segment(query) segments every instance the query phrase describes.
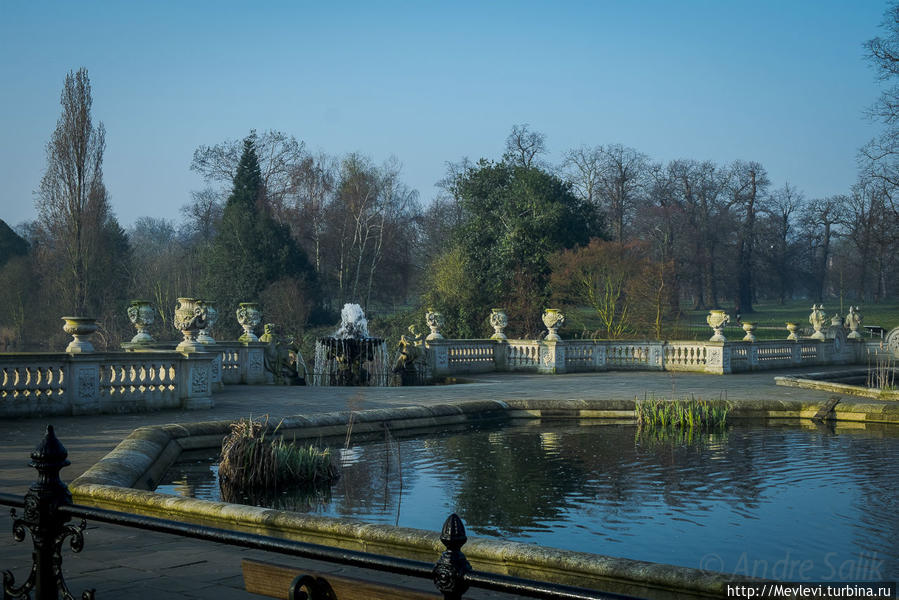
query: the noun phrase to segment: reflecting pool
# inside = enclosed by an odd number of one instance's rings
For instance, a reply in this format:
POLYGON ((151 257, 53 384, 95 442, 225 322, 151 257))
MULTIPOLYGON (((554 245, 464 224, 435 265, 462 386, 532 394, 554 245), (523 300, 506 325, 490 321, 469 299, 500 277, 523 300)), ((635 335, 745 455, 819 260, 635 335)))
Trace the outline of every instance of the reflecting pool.
MULTIPOLYGON (((284 509, 437 531, 448 513, 458 512, 470 533, 567 549, 758 577, 791 580, 897 580, 899 569, 899 428, 886 426, 852 429, 770 424, 737 424, 720 433, 660 435, 638 431, 634 425, 587 425, 569 422, 516 421, 506 424, 399 439, 388 432, 379 440, 340 447, 342 477, 328 490, 292 490, 272 498, 248 500, 284 509)), ((172 467, 156 491, 219 501, 215 458, 186 456, 172 467)))

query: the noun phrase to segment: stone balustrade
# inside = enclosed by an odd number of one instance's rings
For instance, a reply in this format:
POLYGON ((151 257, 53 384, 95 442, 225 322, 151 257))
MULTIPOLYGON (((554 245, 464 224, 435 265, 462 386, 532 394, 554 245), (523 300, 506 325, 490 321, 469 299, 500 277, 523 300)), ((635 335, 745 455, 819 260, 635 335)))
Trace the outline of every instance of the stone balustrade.
MULTIPOLYGON (((266 379, 264 367, 264 351, 268 344, 264 342, 216 341, 215 342, 201 345, 202 351, 214 354, 215 358, 213 365, 213 391, 220 391, 223 385, 242 384, 261 384, 266 383, 266 379)), ((129 352, 136 353, 165 350, 173 352, 177 342, 155 342, 151 344, 137 344, 125 343, 121 347, 129 352)))
POLYGON ((150 350, 144 352, 64 353, 0 353, 0 417, 20 417, 42 415, 71 415, 127 412, 168 408, 200 409, 212 407, 213 371, 218 355, 207 351, 187 354, 170 351, 150 350))
POLYGON ((435 377, 496 371, 519 371, 545 373, 590 372, 613 370, 654 370, 696 372, 722 374, 797 367, 864 363, 871 351, 870 344, 860 340, 840 339, 803 339, 797 342, 786 340, 746 342, 682 341, 548 340, 432 340, 426 343, 429 363, 435 377))

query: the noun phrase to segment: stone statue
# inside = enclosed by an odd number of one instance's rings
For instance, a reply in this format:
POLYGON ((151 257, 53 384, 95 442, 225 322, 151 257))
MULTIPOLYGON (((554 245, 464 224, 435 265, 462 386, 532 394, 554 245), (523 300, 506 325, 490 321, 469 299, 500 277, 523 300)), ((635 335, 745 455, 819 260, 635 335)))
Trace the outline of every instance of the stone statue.
POLYGON ((813 304, 809 318, 809 322, 814 329, 814 333, 811 336, 812 339, 818 339, 822 340, 827 338, 826 337, 822 330, 826 323, 826 315, 823 310, 823 304, 813 304))
POLYGON ((418 373, 424 359, 422 350, 423 340, 423 336, 416 331, 415 325, 410 325, 408 329, 410 333, 402 335, 397 347, 398 351, 394 365, 393 372, 400 375, 401 385, 416 385, 419 381, 418 373))
POLYGON ((264 333, 259 340, 267 343, 264 353, 264 368, 271 377, 271 382, 281 385, 305 385, 307 378, 307 370, 297 343, 292 336, 282 337, 278 335, 276 324, 266 323, 264 327, 264 333))

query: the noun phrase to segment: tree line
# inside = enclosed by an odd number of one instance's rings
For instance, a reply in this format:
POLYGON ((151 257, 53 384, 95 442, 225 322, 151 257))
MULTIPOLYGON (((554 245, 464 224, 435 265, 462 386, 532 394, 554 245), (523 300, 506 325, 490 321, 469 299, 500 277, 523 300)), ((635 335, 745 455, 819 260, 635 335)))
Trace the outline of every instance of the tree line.
MULTIPOLYGON (((246 138, 197 147, 190 167, 202 177, 205 187, 192 193, 179 218, 142 217, 126 230, 114 218, 102 174, 106 130, 92 119, 90 82, 85 68, 67 75, 61 97, 62 113, 47 147, 47 166, 36 196, 37 219, 12 229, 0 221, 0 347, 10 349, 59 348, 64 341, 58 317, 75 312, 100 319, 99 346, 113 348, 132 335, 124 310, 130 298, 149 299, 158 310, 157 329, 163 339, 176 337, 170 323, 177 296, 193 296, 217 301, 225 339, 238 301, 261 301, 266 318, 296 336, 317 325, 333 324, 344 302, 359 302, 369 313, 419 315, 429 308, 445 313, 448 335, 482 338, 492 306, 508 311, 511 335, 538 336, 542 309, 556 303, 590 308, 601 324, 598 336, 662 335, 684 309, 724 307, 748 315, 758 301, 784 302, 800 297, 818 301, 837 296, 873 303, 897 297, 899 290, 899 214, 893 198, 899 180, 890 143, 899 138, 892 115, 885 115, 886 133, 861 151, 858 181, 848 191, 821 198, 809 198, 789 183, 773 186, 762 164, 750 161, 717 162, 688 159, 658 162, 636 149, 615 143, 569 149, 557 165, 549 162, 545 136, 525 124, 512 127, 503 156, 450 162, 435 197, 426 206, 403 180, 401 166, 394 158, 380 165, 357 152, 339 156, 310 152, 298 138, 280 131, 249 132, 246 138)), ((869 43, 870 57, 892 78, 899 30, 891 29, 889 43, 877 37, 869 43)), ((897 93, 895 88, 880 101, 885 112, 897 93)))

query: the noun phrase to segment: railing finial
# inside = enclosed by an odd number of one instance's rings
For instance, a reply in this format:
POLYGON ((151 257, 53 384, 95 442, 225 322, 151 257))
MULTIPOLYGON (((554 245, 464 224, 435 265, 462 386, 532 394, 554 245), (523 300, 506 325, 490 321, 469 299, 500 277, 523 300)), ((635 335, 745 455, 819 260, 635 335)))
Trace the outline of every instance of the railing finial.
POLYGON ((461 551, 462 546, 467 542, 467 538, 463 522, 454 512, 445 521, 442 530, 440 540, 446 548, 438 560, 432 572, 435 585, 444 595, 445 600, 459 600, 469 587, 465 577, 468 573, 472 572, 472 568, 465 556, 461 551))

